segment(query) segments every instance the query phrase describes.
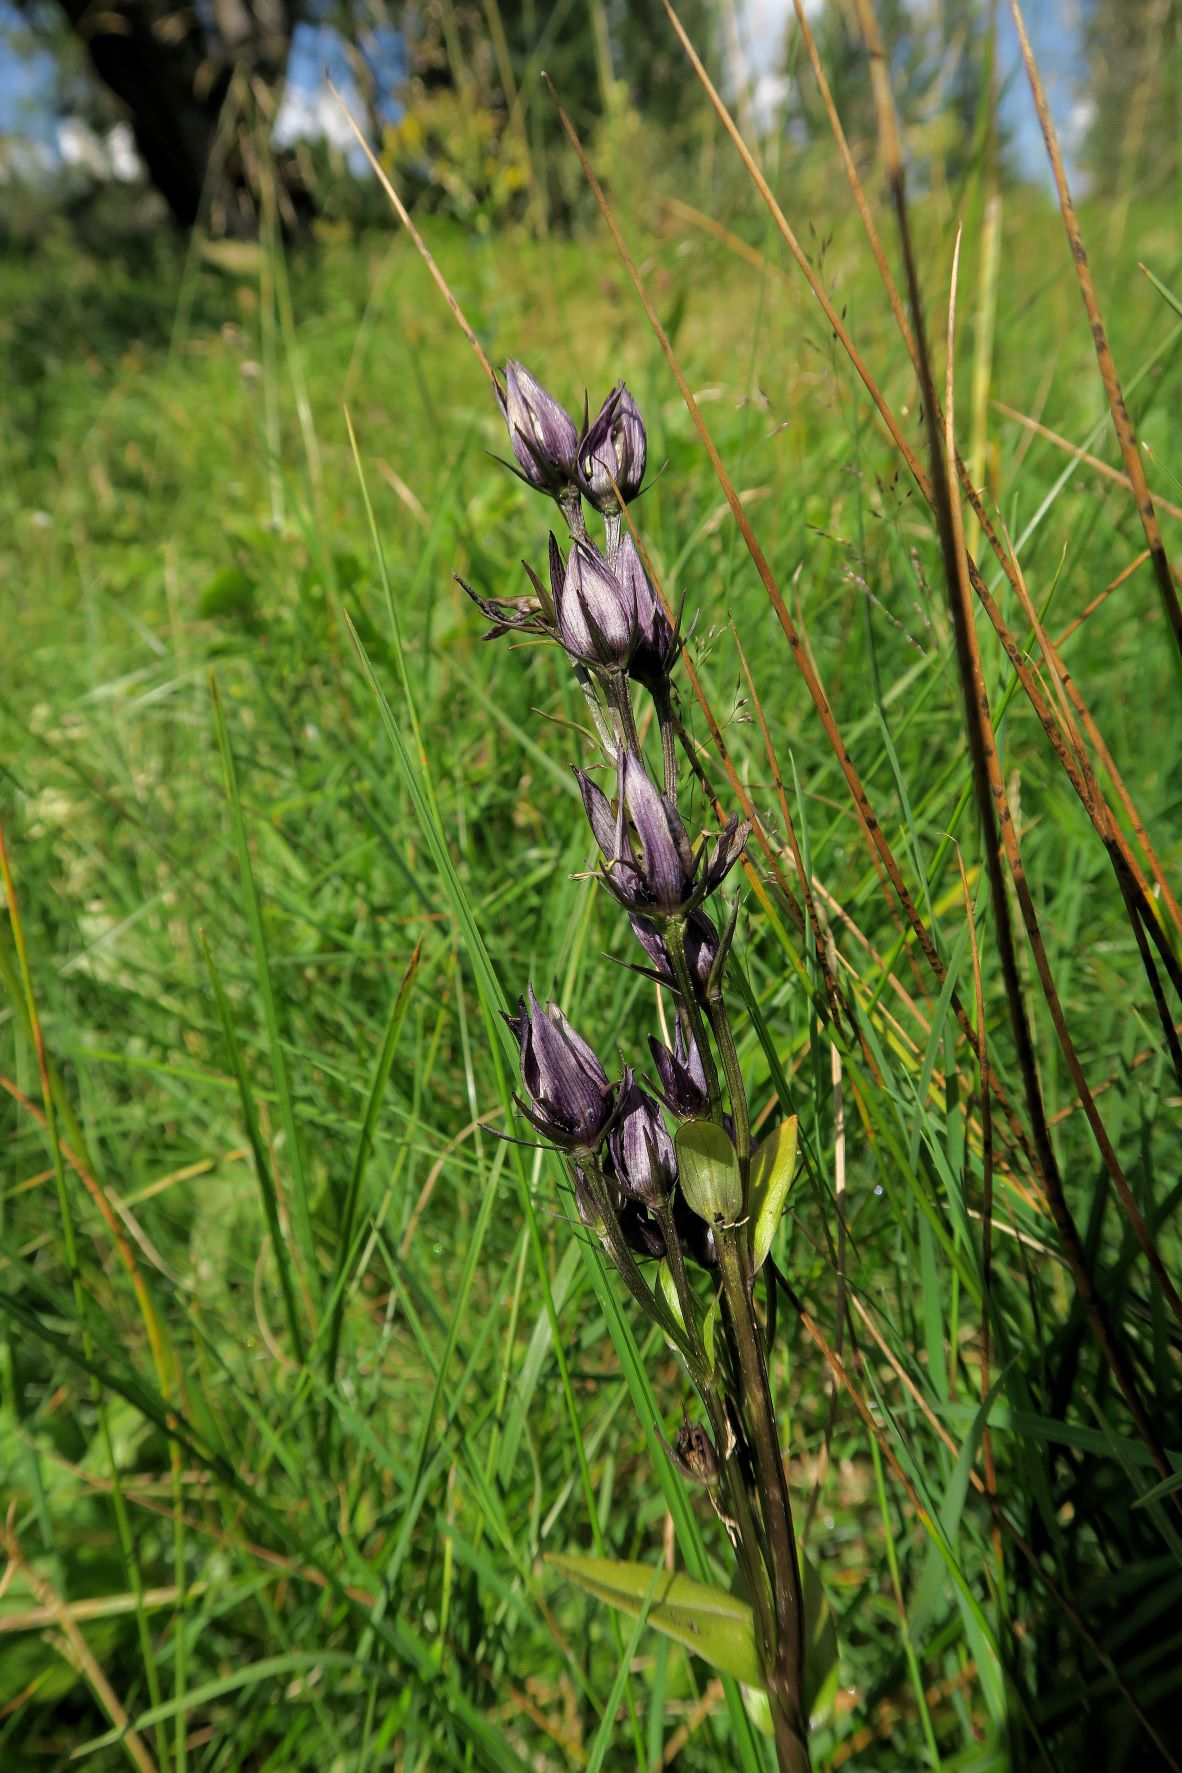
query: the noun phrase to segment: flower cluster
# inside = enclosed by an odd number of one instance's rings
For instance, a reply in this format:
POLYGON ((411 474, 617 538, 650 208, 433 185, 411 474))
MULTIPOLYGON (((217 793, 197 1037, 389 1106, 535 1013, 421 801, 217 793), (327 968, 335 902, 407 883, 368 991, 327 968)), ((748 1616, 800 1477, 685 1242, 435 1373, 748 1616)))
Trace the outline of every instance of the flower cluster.
POLYGON ((509 362, 499 397, 517 474, 528 486, 554 500, 569 532, 565 547, 551 531, 544 575, 527 568, 530 591, 515 599, 490 598, 464 586, 491 624, 486 639, 513 632, 551 640, 567 655, 592 708, 607 776, 601 783, 585 767, 574 770, 600 862, 596 877, 627 913, 644 958, 637 969, 667 989, 676 1008, 671 1046, 650 1037, 652 1076, 642 1085, 630 1067, 612 1081, 597 1055, 554 1003, 540 1005, 531 987, 508 1022, 519 1045, 522 1092, 516 1104, 540 1137, 567 1155, 578 1213, 637 1291, 634 1257, 664 1259, 679 1255, 709 1268, 717 1263, 714 1229, 692 1213, 678 1187, 678 1159, 670 1124, 709 1117, 730 1128, 707 1028, 715 1028, 727 940, 703 907, 741 857, 750 825, 733 817, 715 837, 692 839, 677 805, 676 733, 672 681, 680 649, 679 631, 646 568, 624 510, 641 492, 647 460, 647 430, 633 397, 621 382, 579 429, 565 407, 518 362, 509 362), (633 685, 648 690, 663 743, 661 780, 649 773, 633 704, 633 685), (602 547, 587 532, 585 504, 603 520, 602 547))

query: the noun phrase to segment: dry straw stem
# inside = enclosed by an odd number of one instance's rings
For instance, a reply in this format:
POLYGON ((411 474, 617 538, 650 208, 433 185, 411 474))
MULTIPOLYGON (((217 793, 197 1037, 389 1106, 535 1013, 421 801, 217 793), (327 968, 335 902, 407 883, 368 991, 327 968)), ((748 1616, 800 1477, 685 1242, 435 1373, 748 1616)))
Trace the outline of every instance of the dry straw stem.
POLYGON ((157 1764, 142 1737, 133 1729, 127 1712, 89 1646, 72 1612, 46 1578, 24 1559, 13 1523, 16 1504, 12 1503, 5 1531, 6 1550, 9 1561, 5 1584, 10 1574, 20 1574, 49 1621, 60 1631, 59 1653, 87 1683, 100 1707, 121 1735, 120 1740, 129 1758, 140 1773, 157 1773, 157 1764))
MULTIPOLYGON (((800 0, 794 0, 799 23, 831 128, 876 265, 907 352, 919 375, 915 338, 908 322, 898 290, 890 270, 865 192, 852 157, 800 0)), ((984 583, 970 551, 966 550, 970 578, 975 592, 982 602, 1027 695, 1039 716, 1051 744, 1091 817, 1092 811, 1078 777, 1060 746, 1044 700, 1038 693, 1021 652, 1000 611, 984 583)), ((1010 550, 1003 548, 987 514, 970 472, 954 444, 949 460, 955 462, 956 472, 962 488, 971 505, 976 525, 985 537, 1016 593, 1016 563, 1010 550)), ((1161 892, 1167 896, 1164 873, 1124 785, 1113 774, 1113 780, 1161 892)), ((1118 826, 1113 826, 1113 840, 1122 860, 1138 880, 1138 889, 1142 898, 1149 896, 1118 826)), ((911 453, 903 447, 904 458, 930 505, 931 493, 911 453)), ((720 113, 754 178, 755 169, 740 138, 725 113, 720 108, 720 113)), ((786 226, 782 230, 811 284, 814 280, 811 268, 802 258, 786 226)), ((778 208, 768 201, 777 223, 782 221, 778 208)), ((1086 457, 1089 463, 1113 474, 1093 458, 1086 457)), ((1117 477, 1131 489, 1135 484, 1125 476, 1117 477)), ((767 201, 766 187, 756 180, 767 201)), ((1089 714, 1087 723, 1091 729, 1096 727, 1089 714)), ((1182 512, 1171 506, 1170 510, 1182 517, 1182 512)), ((1081 714, 1084 710, 1081 698, 1079 703, 1081 714)), ((1182 933, 1182 920, 1177 926, 1182 933)), ((678 29, 684 43, 688 42, 678 29)))
POLYGON ((1084 243, 1072 201, 1040 73, 1017 0, 1010 2, 1038 118, 1053 173, 1059 204, 1114 426, 1156 576, 1166 616, 1177 647, 1182 658, 1182 612, 1169 561, 1162 542, 1153 501, 1097 299, 1084 243))
MULTIPOLYGON (((1135 1425, 1163 1479, 1173 1471, 1143 1402, 1131 1364, 1111 1325, 1065 1193, 1049 1129, 1023 997, 1011 916, 997 841, 1000 836, 1021 909, 1025 929, 1057 1035, 1079 1090, 1081 1074, 1058 998, 1024 870, 1000 764, 972 613, 972 601, 958 500, 946 467, 952 456, 952 413, 948 410, 942 437, 909 220, 905 176, 884 52, 870 0, 855 0, 869 54, 886 175, 896 214, 917 351, 940 538, 970 747, 974 795, 977 803, 995 923, 997 947, 1027 1103, 1053 1217, 1094 1334, 1124 1396, 1135 1425)), ((1165 1273, 1142 1221, 1139 1240, 1156 1273, 1165 1273)), ((949 315, 949 390, 955 319, 955 264, 949 315)), ((1120 1172, 1106 1135, 1101 1150, 1114 1181, 1120 1172)), ((1096 1135, 1100 1119, 1093 1103, 1088 1118, 1096 1135)), ((1171 1306, 1177 1316, 1182 1303, 1171 1287, 1171 1306)), ((1181 1516, 1182 1500, 1175 1492, 1170 1499, 1181 1516)))
POLYGON ((363 152, 403 226, 410 236, 447 304, 495 391, 500 394, 499 380, 478 339, 388 176, 376 157, 334 83, 329 79, 328 84, 363 152))
MULTIPOLYGON (((1024 653, 970 556, 968 565, 973 587, 999 637, 1008 658, 1082 804, 1099 831, 1101 816, 1085 791, 1078 763, 1066 750, 1061 733, 1024 653)), ((1129 791, 1077 687, 1069 691, 1149 865, 1159 895, 1182 934, 1182 918, 1165 873, 1129 791)), ((717 221, 678 199, 667 199, 669 211, 720 240, 729 250, 755 267, 789 282, 788 276, 752 246, 717 221)), ((968 471, 958 454, 956 458, 960 483, 972 502, 975 517, 1015 591, 1018 568, 1011 552, 1004 547, 969 478, 968 471)), ((1149 888, 1119 825, 1111 822, 1111 840, 1119 854, 1113 865, 1132 874, 1141 898, 1148 901, 1149 888)), ((929 506, 932 498, 931 484, 897 424, 887 428, 929 506)), ((1149 556, 1147 550, 1088 606, 1060 638, 1059 645, 1149 556)), ((883 415, 885 404, 867 378, 859 358, 851 358, 883 415)), ((811 267, 803 260, 800 266, 821 300, 811 267)), ((903 335, 910 354, 914 349, 909 327, 903 335)), ((748 163, 748 150, 740 141, 740 153, 748 163)), ((891 281, 892 306, 898 296, 891 281)), ((775 219, 784 221, 777 208, 772 208, 775 219)), ((838 337, 845 343, 845 333, 838 327, 838 337)), ((859 182, 855 194, 863 194, 859 182)))
MULTIPOLYGON (((1130 892, 1177 988, 1182 992, 1182 972, 1149 903, 1148 888, 1119 826, 1108 815, 1108 809, 1095 803, 1022 650, 972 560, 965 554, 972 587, 982 604, 1058 758, 1099 835, 1104 839, 1127 905, 1130 892)), ((711 81, 671 4, 665 0, 666 11, 697 75, 803 274, 874 402, 926 502, 935 511, 935 489, 866 368, 753 157, 711 81)), ((872 247, 906 346, 919 375, 920 369, 914 336, 902 313, 899 298, 847 149, 845 157, 861 212, 867 221, 872 247)), ((951 454, 980 526, 1016 592, 1017 565, 1000 541, 954 445, 951 454)), ((1145 851, 1161 890, 1164 873, 1146 837, 1145 851)), ((972 1037, 958 996, 952 1002, 965 1034, 972 1037)), ((845 143, 838 117, 830 113, 839 144, 845 143)), ((1144 823, 1136 818, 1134 827, 1143 835, 1144 823)))
MULTIPOLYGON (((969 1473, 974 1488, 983 1496, 999 1529, 1027 1563, 1035 1579, 1044 1587, 1082 1642, 1086 1644, 1131 1708, 1172 1773, 1182 1773, 1182 1768, 1155 1728, 1116 1665, 1072 1601, 1045 1567, 1044 1560, 1012 1523, 995 1497, 989 1495, 976 1471, 969 1473)), ((915 1520, 936 1541, 940 1530, 910 1477, 903 1469, 887 1435, 843 1360, 837 1355, 788 1282, 777 1269, 777 1277, 804 1330, 816 1346, 842 1389, 846 1392, 911 1506, 915 1520)), ((855 1358, 863 1359, 855 1341, 855 1358)), ((849 1320, 853 1336, 852 1316, 849 1320)))
MULTIPOLYGON (((1097 474, 1128 491, 1135 491, 1129 476, 1030 416, 1023 413, 994 397, 990 402, 994 409, 1055 446, 1097 474)), ((1159 496, 1156 509, 1182 520, 1182 509, 1159 496)), ((1149 551, 1145 550, 1140 559, 1149 558, 1149 551)))
MULTIPOLYGON (((697 75, 733 142, 830 322, 867 387, 928 504, 934 509, 947 562, 955 562, 956 575, 970 581, 994 626, 1057 755, 1109 853, 1134 929, 1143 962, 1147 960, 1143 931, 1151 933, 1174 984, 1182 990, 1182 973, 1149 903, 1147 886, 1097 788, 1093 793, 1076 757, 1072 755, 1051 709, 1014 638, 963 545, 963 533, 958 540, 952 535, 951 489, 938 435, 940 407, 926 355, 922 313, 907 221, 900 148, 883 52, 872 10, 861 0, 857 7, 869 48, 881 136, 902 237, 912 311, 912 331, 903 323, 902 331, 920 378, 927 421, 934 440, 931 476, 924 472, 868 372, 807 259, 755 161, 720 98, 672 6, 665 0, 666 10, 697 75)), ((1165 1271, 1136 1207, 1113 1148, 1090 1096, 1059 1003, 1042 943, 1032 899, 1027 888, 1008 807, 990 719, 986 710, 984 717, 989 732, 981 741, 984 748, 976 762, 985 763, 987 753, 992 763, 979 782, 974 770, 975 785, 979 795, 980 784, 992 776, 991 794, 996 795, 1009 859, 1022 906, 1024 923, 1038 957, 1038 970, 1058 1035, 1088 1113, 1089 1123, 1139 1242, 1156 1274, 1164 1277, 1165 1271)), ((963 615, 972 637, 962 660, 962 680, 966 694, 985 695, 970 602, 963 615), (966 663, 972 670, 972 655, 977 653, 975 671, 980 691, 970 688, 971 680, 963 676, 966 663)), ((1049 1136, 1040 1139, 1035 1119, 1037 1165, 1053 1209, 1056 1190, 1063 1199, 1049 1136)), ((1017 591, 1020 578, 1016 563, 1003 546, 974 494, 974 507, 983 530, 1017 591)), ((1037 1098, 1045 1135, 1045 1116, 1036 1079, 1033 1099, 1029 1088, 1033 1075, 1033 1047, 1026 1029, 1025 1046, 1030 1068, 1026 1077, 1028 1102, 1037 1098)), ((1025 1029, 1025 1014, 1022 1008, 1016 966, 1012 975, 1011 1013, 1017 1012, 1025 1029)), ((956 462, 964 479, 968 477, 957 452, 950 425, 947 429, 947 461, 956 462)), ((974 1039, 963 1004, 955 994, 951 1000, 965 1034, 974 1039)), ((727 483, 692 404, 692 398, 683 383, 683 390, 726 489, 727 483)), ((1167 1298, 1182 1323, 1182 1302, 1167 1279, 1167 1298)), ((1160 1007, 1161 995, 1151 963, 1146 970, 1155 1001, 1160 1007)), ((746 540, 750 531, 736 499, 730 499, 746 540)), ((881 270, 890 281, 876 234, 872 236, 881 270)), ((989 848, 990 865, 996 867, 998 883, 1002 877, 994 848, 989 848)), ((958 654, 962 651, 962 634, 954 609, 953 618, 957 633, 958 654)), ((771 595, 769 578, 753 550, 753 555, 771 595)), ((970 740, 978 723, 978 716, 970 710, 970 740)), ((898 314, 898 299, 892 282, 889 286, 893 306, 898 314)), ((993 815, 990 809, 982 828, 988 833, 993 815)), ((671 353, 663 336, 659 335, 672 365, 671 353)), ((889 854, 883 839, 881 849, 884 862, 889 854)), ((654 326, 655 319, 641 290, 654 326)), ((842 761, 852 788, 851 773, 842 761)), ((1148 1428, 1148 1418, 1141 1412, 1143 1424, 1148 1428)), ((816 675, 806 658, 810 676, 816 675)), ((1131 1371, 1126 1373, 1129 1383, 1133 1384, 1131 1371)), ((959 527, 959 507, 954 521, 959 527)), ((1082 1244, 1077 1245, 1082 1260, 1082 1244)), ((1156 1453, 1164 1458, 1159 1446, 1156 1453)), ((640 287, 633 269, 633 279, 640 287)))
MULTIPOLYGON (((970 944, 978 1035, 978 1068, 981 1085, 982 1225, 981 1275, 982 1297, 980 1360, 980 1396, 983 1403, 990 1391, 992 1315, 993 1238, 993 1147, 991 1102, 985 1079, 988 1055, 982 967, 972 899, 962 856, 958 848, 957 857, 970 944)), ((986 1422, 982 1435, 986 1491, 992 1498, 997 1496, 996 1474, 991 1430, 986 1422)), ((1000 1545, 995 1539, 995 1551, 1000 1555, 1000 1545)))

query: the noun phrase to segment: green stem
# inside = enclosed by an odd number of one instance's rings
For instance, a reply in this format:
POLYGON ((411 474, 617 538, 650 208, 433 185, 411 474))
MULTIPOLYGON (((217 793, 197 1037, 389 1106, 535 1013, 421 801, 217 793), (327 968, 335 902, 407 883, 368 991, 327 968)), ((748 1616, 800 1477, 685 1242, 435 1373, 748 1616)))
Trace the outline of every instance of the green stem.
POLYGON ((750 1427, 764 1519, 771 1556, 772 1594, 776 1625, 775 1655, 765 1670, 773 1712, 777 1719, 777 1747, 782 1767, 796 1773, 809 1767, 807 1724, 799 1711, 803 1684, 804 1628, 802 1595, 787 1481, 781 1454, 763 1345, 755 1315, 744 1226, 717 1226, 716 1233, 724 1290, 738 1354, 745 1416, 750 1427))
POLYGON ((631 696, 629 681, 623 672, 614 672, 610 679, 610 698, 619 720, 621 737, 625 748, 639 758, 642 754, 631 696))
POLYGON ((611 1197, 611 1191, 604 1173, 594 1161, 585 1160, 582 1167, 591 1184, 593 1194, 602 1220, 611 1258, 622 1279, 645 1314, 658 1323, 662 1331, 683 1356, 695 1384, 700 1386, 707 1382, 704 1357, 700 1357, 687 1332, 683 1332, 666 1303, 655 1289, 649 1287, 641 1274, 637 1263, 624 1238, 611 1197))
POLYGON ((710 1370, 704 1342, 697 1320, 694 1297, 690 1285, 680 1238, 675 1225, 672 1194, 652 1208, 665 1242, 666 1254, 686 1328, 686 1334, 703 1374, 710 1370))

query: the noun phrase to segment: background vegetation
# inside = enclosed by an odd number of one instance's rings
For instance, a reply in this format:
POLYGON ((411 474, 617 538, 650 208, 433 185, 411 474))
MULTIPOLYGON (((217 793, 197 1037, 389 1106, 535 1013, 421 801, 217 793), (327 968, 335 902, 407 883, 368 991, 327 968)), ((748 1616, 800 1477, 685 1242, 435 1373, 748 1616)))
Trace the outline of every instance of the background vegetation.
MULTIPOLYGON (((0 1620, 0 1756, 6 1768, 370 1769, 765 1766, 739 1700, 684 1653, 648 1635, 630 1658, 610 1617, 553 1578, 545 1553, 576 1549, 726 1568, 724 1530, 667 1466, 652 1425, 671 1438, 687 1388, 659 1338, 631 1341, 628 1312, 574 1226, 556 1163, 501 1143, 510 1073, 493 1012, 531 979, 607 1052, 657 1026, 653 989, 600 955, 616 930, 587 880, 588 832, 564 759, 580 705, 555 655, 486 648, 452 573, 509 596, 538 552, 538 510, 486 454, 504 441, 486 382, 408 238, 343 206, 309 239, 283 244, 277 204, 257 245, 120 233, 117 254, 42 218, 0 267, 3 706, 0 1100, 0 1489, 10 1505, 0 1620)), ((976 1055, 883 886, 830 748, 659 347, 535 88, 547 199, 452 186, 415 154, 428 243, 493 360, 520 355, 572 408, 625 375, 647 419, 656 480, 635 514, 664 586, 698 618, 689 645, 735 774, 780 855, 791 816, 862 1045, 826 1015, 816 948, 792 918, 793 871, 755 850, 738 948, 750 1014, 742 1055, 762 1115, 800 1114, 804 1160, 776 1255, 840 1371, 782 1300, 775 1370, 804 1535, 838 1621, 841 1690, 815 1736, 818 1768, 1176 1766, 1181 1557, 1177 1513, 1094 1335, 1035 1171, 983 866, 934 520, 721 131, 696 105, 677 139, 625 96, 589 108, 594 150, 645 281, 810 653, 884 831, 973 1025, 977 949, 986 1037, 1021 1136, 996 1105, 986 1145, 976 1055)), ((1178 672, 1053 196, 1020 178, 994 122, 983 22, 971 18, 962 110, 925 110, 926 81, 902 88, 919 260, 940 378, 954 236, 963 220, 956 389, 961 443, 1172 881, 1180 863, 1178 672)), ((977 615, 1009 798, 1051 965, 1082 1065, 1164 1269, 1178 1276, 1178 1086, 1164 1029, 1180 1012, 1163 972, 1160 1014, 1108 860, 995 636, 977 615)), ((1114 351, 1173 552, 1181 379, 1171 145, 1156 122, 1081 218, 1114 351)), ((1179 1329, 1099 1158, 1026 950, 1022 978, 1058 1161, 1092 1276, 1172 1467, 1178 1466, 1179 1329)), ((914 450, 924 455, 917 387, 797 46, 802 132, 764 143, 776 190, 914 450)), ((817 28, 885 236, 889 219, 853 28, 840 12, 817 28)), ((1050 698, 1052 677, 1000 567, 981 568, 1050 698)), ((733 805, 717 739, 685 699, 706 776, 733 805)))

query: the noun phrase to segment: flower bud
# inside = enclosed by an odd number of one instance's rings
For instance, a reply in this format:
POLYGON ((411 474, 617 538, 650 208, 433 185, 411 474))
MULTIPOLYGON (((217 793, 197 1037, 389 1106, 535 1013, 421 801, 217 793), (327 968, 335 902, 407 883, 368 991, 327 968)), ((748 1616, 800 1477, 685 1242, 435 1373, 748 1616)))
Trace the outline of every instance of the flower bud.
POLYGON ((687 1047, 679 1024, 675 1029, 672 1051, 650 1034, 649 1046, 661 1085, 661 1100, 675 1117, 686 1120, 704 1117, 709 1112, 709 1098, 703 1062, 696 1043, 691 1036, 687 1047))
POLYGON ((574 658, 595 668, 622 671, 628 666, 637 638, 635 594, 631 586, 623 585, 598 549, 590 542, 575 540, 561 582, 555 586, 556 624, 560 643, 574 658))
POLYGON ((619 807, 614 817, 604 792, 581 771, 576 772, 593 835, 608 866, 599 878, 626 909, 658 924, 678 916, 690 916, 704 897, 713 892, 741 855, 751 824, 733 817, 707 853, 704 841, 694 852, 674 803, 652 783, 639 756, 625 751, 619 767, 619 807))
POLYGON ((612 512, 618 505, 613 480, 624 503, 631 501, 640 490, 646 466, 647 446, 645 428, 640 413, 626 386, 620 384, 608 397, 580 440, 577 453, 579 476, 583 491, 600 512, 612 512))
POLYGON ((664 1124, 658 1104, 633 1082, 621 1098, 619 1113, 608 1140, 616 1181, 626 1195, 649 1206, 656 1205, 669 1195, 676 1184, 677 1168, 674 1144, 664 1124))
POLYGON ((514 1099, 520 1109, 542 1135, 556 1145, 569 1150, 592 1150, 600 1141, 612 1117, 614 1091, 598 1058, 553 1002, 542 1008, 529 986, 528 1003, 521 999, 517 1015, 504 1017, 519 1043, 522 1081, 529 1100, 514 1099))
MULTIPOLYGON (((695 910, 686 921, 684 936, 687 961, 691 975, 705 990, 718 952, 719 938, 715 926, 704 911, 695 910)), ((661 982, 677 990, 677 984, 664 938, 657 926, 648 919, 633 914, 630 921, 634 933, 648 955, 654 972, 661 982)))
POLYGON ((662 603, 645 571, 631 533, 626 533, 622 539, 614 561, 614 570, 621 583, 631 591, 637 614, 636 627, 636 643, 629 665, 629 676, 650 688, 667 678, 678 651, 677 636, 662 603))
POLYGON ((578 434, 573 420, 563 407, 519 362, 510 361, 505 368, 505 393, 498 392, 512 448, 523 478, 536 489, 556 496, 571 486, 576 468, 578 434))

